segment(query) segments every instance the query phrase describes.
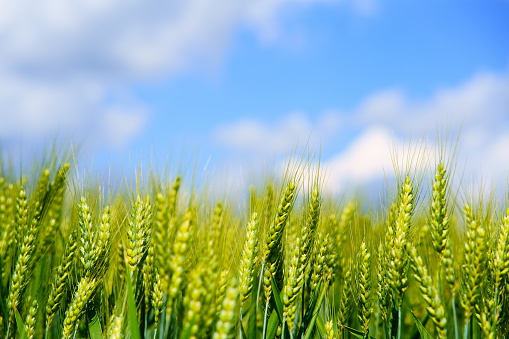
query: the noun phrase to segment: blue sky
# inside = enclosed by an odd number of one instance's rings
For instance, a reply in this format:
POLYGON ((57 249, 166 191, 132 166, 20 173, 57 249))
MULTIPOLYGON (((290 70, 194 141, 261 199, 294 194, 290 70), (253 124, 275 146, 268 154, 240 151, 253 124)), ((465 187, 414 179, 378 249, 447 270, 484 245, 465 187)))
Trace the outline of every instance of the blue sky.
POLYGON ((509 164, 509 2, 503 0, 431 1, 355 0, 225 0, 214 2, 204 0, 131 2, 86 0, 69 3, 63 0, 54 0, 36 5, 28 1, 1 2, 4 9, 0 17, 0 72, 0 142, 8 151, 21 153, 49 142, 58 134, 64 142, 85 140, 81 163, 93 162, 99 171, 151 157, 158 166, 189 159, 217 175, 227 173, 233 181, 265 166, 277 168, 297 144, 304 145, 309 138, 310 149, 321 151, 322 163, 329 169, 331 190, 340 191, 349 183, 368 183, 383 177, 383 170, 390 167, 390 147, 403 147, 409 140, 427 136, 429 148, 435 148, 437 129, 450 128, 455 133, 460 130, 461 163, 469 177, 476 173, 507 182, 509 164))

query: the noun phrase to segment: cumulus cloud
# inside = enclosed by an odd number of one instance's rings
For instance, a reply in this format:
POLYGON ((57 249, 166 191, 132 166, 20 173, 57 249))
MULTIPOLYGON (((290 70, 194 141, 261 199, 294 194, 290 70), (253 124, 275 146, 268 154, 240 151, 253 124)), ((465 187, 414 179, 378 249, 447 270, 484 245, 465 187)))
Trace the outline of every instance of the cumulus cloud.
MULTIPOLYGON (((81 0, 77 1, 53 0, 41 2, 0 0, 0 126, 0 139, 3 143, 21 135, 31 139, 51 135, 55 130, 66 131, 78 129, 92 130, 93 139, 121 146, 143 131, 143 125, 149 116, 146 108, 122 94, 131 82, 168 76, 204 65, 214 64, 223 57, 232 36, 239 27, 246 27, 262 37, 269 36, 273 39, 279 36, 280 13, 290 6, 302 6, 327 0, 223 0, 219 6, 216 2, 205 0, 146 1, 94 0, 81 0)), ((342 0, 356 8, 357 0, 342 0)), ((362 0, 368 4, 374 0, 362 0)))
MULTIPOLYGON (((1 68, 19 73, 67 77, 71 74, 84 74, 125 78, 151 76, 182 70, 201 58, 208 59, 225 51, 225 46, 238 27, 247 27, 261 34, 277 31, 281 12, 291 6, 299 6, 332 0, 224 0, 219 4, 205 0, 146 1, 94 0, 67 1, 63 0, 53 0, 42 2, 0 0, 0 30, 1 68)), ((355 7, 366 8, 374 0, 343 0, 355 7)))
POLYGON ((245 120, 218 129, 215 134, 217 140, 225 147, 233 147, 237 150, 247 149, 261 153, 274 152, 281 154, 290 151, 296 143, 296 136, 311 133, 313 139, 326 143, 331 140, 331 136, 354 130, 358 133, 345 145, 337 145, 338 151, 321 161, 329 173, 328 188, 336 192, 349 185, 364 184, 382 180, 384 176, 393 174, 393 161, 403 162, 401 157, 395 159, 393 155, 424 153, 432 158, 437 156, 437 142, 439 137, 455 138, 459 134, 459 147, 458 166, 463 169, 466 180, 480 174, 495 182, 506 181, 509 177, 509 95, 509 72, 499 74, 483 72, 476 74, 459 85, 438 90, 426 100, 412 100, 402 90, 388 89, 369 95, 350 112, 327 113, 313 123, 304 114, 291 115, 277 123, 264 123, 254 120, 245 120))
POLYGON ((212 137, 217 144, 223 147, 240 152, 254 152, 257 156, 270 157, 279 156, 290 152, 298 145, 307 145, 314 150, 319 147, 321 142, 325 141, 338 130, 342 123, 342 117, 332 112, 323 115, 315 122, 310 121, 303 113, 292 113, 280 120, 269 124, 253 119, 245 119, 219 126, 215 130, 212 137))
POLYGON ((73 137, 76 142, 81 142, 87 138, 96 146, 106 146, 112 149, 122 148, 131 139, 142 132, 147 118, 147 112, 143 107, 126 99, 116 100, 110 97, 103 84, 95 82, 69 81, 64 83, 46 81, 42 82, 30 81, 17 77, 3 78, 0 83, 0 139, 7 145, 21 141, 27 144, 37 144, 48 138, 61 137, 65 141, 70 141, 73 137))

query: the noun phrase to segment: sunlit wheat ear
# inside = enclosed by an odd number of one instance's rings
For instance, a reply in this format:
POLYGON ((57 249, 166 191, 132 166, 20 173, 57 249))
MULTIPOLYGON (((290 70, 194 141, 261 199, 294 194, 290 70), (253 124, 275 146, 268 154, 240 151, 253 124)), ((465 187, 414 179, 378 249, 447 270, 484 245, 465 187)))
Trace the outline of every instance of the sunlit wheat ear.
POLYGON ((236 321, 236 314, 238 314, 237 307, 237 303, 239 294, 237 280, 233 278, 228 287, 223 301, 219 313, 219 315, 214 334, 213 335, 213 339, 224 339, 231 338, 232 336, 236 321))
POLYGON ((329 234, 325 234, 322 232, 318 233, 318 234, 314 248, 313 258, 310 267, 310 273, 309 284, 312 290, 316 289, 321 281, 328 283, 332 282, 333 271, 333 267, 335 259, 334 249, 330 240, 329 234))
POLYGON ((171 252, 169 249, 170 245, 170 238, 174 232, 176 226, 178 197, 181 184, 181 177, 177 176, 172 186, 168 195, 166 195, 160 192, 156 194, 154 211, 155 217, 154 215, 153 231, 152 235, 154 247, 154 254, 156 262, 162 281, 162 287, 166 290, 168 285, 170 276, 169 267, 171 252))
POLYGON ((32 222, 34 224, 39 222, 42 216, 42 211, 47 200, 45 196, 48 191, 50 176, 51 172, 47 169, 43 169, 41 173, 36 187, 34 192, 30 201, 29 208, 32 212, 31 214, 32 222))
POLYGON ((51 284, 48 300, 46 304, 46 329, 49 330, 52 323, 53 319, 60 307, 61 301, 70 286, 70 274, 75 255, 77 251, 78 245, 76 239, 76 232, 72 231, 66 244, 66 248, 61 262, 55 271, 55 275, 51 284))
POLYGON ((186 293, 184 297, 183 304, 184 311, 183 318, 183 328, 182 333, 188 338, 193 339, 198 338, 197 336, 202 325, 203 317, 202 311, 203 307, 203 297, 206 291, 203 285, 203 280, 202 276, 205 271, 203 267, 197 267, 189 274, 189 284, 186 289, 186 293))
POLYGON ((253 286, 254 274, 254 267, 258 246, 258 214, 253 213, 250 221, 247 226, 246 237, 242 251, 239 267, 239 284, 240 306, 240 311, 242 312, 243 307, 250 295, 253 286))
POLYGON ((137 197, 135 202, 133 205, 130 217, 128 224, 126 249, 127 259, 129 266, 131 276, 140 264, 145 254, 148 247, 150 235, 150 220, 151 206, 148 197, 144 202, 139 195, 137 197))
POLYGON ((144 261, 142 270, 144 291, 145 311, 147 317, 150 310, 150 306, 154 304, 152 300, 154 296, 154 290, 155 276, 157 272, 157 269, 155 265, 154 250, 153 246, 149 244, 146 257, 144 261))
POLYGON ((299 269, 304 272, 311 256, 311 252, 314 240, 314 238, 318 224, 320 216, 321 200, 318 189, 316 186, 313 190, 308 209, 306 222, 302 230, 301 239, 301 243, 297 246, 299 246, 299 253, 301 266, 299 269))
POLYGON ((462 293, 461 298, 461 303, 465 311, 465 315, 466 323, 468 323, 470 318, 473 314, 475 306, 479 297, 482 286, 482 280, 484 272, 486 255, 486 233, 480 222, 476 219, 470 206, 465 203, 464 211, 467 228, 464 250, 463 277, 462 293))
POLYGON ((353 277, 351 267, 351 261, 349 261, 344 268, 344 273, 343 278, 341 282, 340 293, 337 312, 337 323, 339 327, 339 338, 342 338, 343 328, 345 326, 348 324, 348 320, 350 317, 352 301, 353 301, 352 296, 353 277))
POLYGON ((122 330, 123 326, 123 317, 118 315, 113 314, 110 319, 106 332, 107 334, 107 338, 112 339, 120 339, 124 337, 122 330))
POLYGON ((81 200, 78 206, 78 220, 80 228, 80 249, 79 247, 80 255, 80 261, 83 266, 83 272, 90 272, 95 263, 94 249, 95 239, 95 235, 93 226, 92 221, 92 217, 90 209, 85 197, 81 197, 81 200))
POLYGON ((162 279, 156 270, 154 277, 153 289, 153 293, 150 299, 151 299, 152 306, 154 310, 154 322, 155 320, 154 328, 157 328, 160 320, 160 316, 162 312, 164 307, 165 297, 165 293, 167 285, 162 283, 162 279))
POLYGON ((328 339, 334 339, 336 338, 333 327, 334 327, 333 322, 334 321, 330 320, 325 323, 325 338, 328 339))
POLYGON ((454 257, 451 248, 451 244, 447 240, 445 248, 442 253, 442 265, 444 269, 444 278, 450 289, 453 295, 456 293, 458 282, 456 279, 456 276, 454 264, 454 257))
POLYGON ((95 249, 96 257, 95 259, 96 263, 99 258, 108 250, 110 245, 111 225, 110 226, 111 218, 111 210, 109 206, 106 206, 102 215, 97 232, 95 243, 95 249))
POLYGON ((224 227, 224 208, 222 203, 218 202, 215 206, 212 215, 212 219, 206 230, 207 238, 201 260, 205 259, 206 264, 204 268, 203 276, 205 288, 207 291, 204 296, 204 304, 203 311, 204 325, 199 336, 210 336, 217 316, 216 308, 218 308, 220 303, 217 299, 222 293, 220 288, 228 282, 220 276, 223 263, 221 261, 221 250, 223 246, 222 235, 224 227))
POLYGON ((338 255, 337 255, 339 262, 343 261, 342 253, 344 252, 344 245, 348 240, 348 235, 346 231, 353 221, 356 210, 356 206, 354 202, 351 202, 346 205, 341 214, 336 224, 335 216, 331 216, 331 220, 336 227, 334 231, 336 247, 338 248, 338 255))
POLYGON ((167 198, 161 193, 157 193, 155 199, 153 231, 152 234, 152 242, 154 249, 154 256, 164 290, 166 290, 169 282, 170 273, 169 270, 169 260, 171 253, 169 249, 169 239, 170 227, 175 224, 170 224, 170 220, 167 211, 167 198))
POLYGON ((291 333, 294 327, 294 323, 296 308, 296 302, 299 295, 299 291, 297 286, 302 286, 301 282, 303 278, 300 274, 298 268, 299 262, 299 258, 297 254, 290 259, 289 266, 283 291, 283 320, 291 333))
POLYGON ((372 312, 371 287, 371 255, 368 250, 365 241, 363 241, 360 247, 360 251, 358 255, 357 282, 357 293, 358 317, 361 327, 361 332, 367 333, 372 312))
POLYGON ((430 222, 431 230, 432 243, 435 250, 442 258, 446 246, 446 242, 449 241, 449 219, 447 209, 447 202, 446 198, 447 192, 448 178, 443 163, 439 163, 437 167, 432 193, 431 214, 431 218, 430 222))
POLYGON ((293 182, 289 182, 278 208, 275 219, 270 226, 266 241, 264 265, 264 277, 263 281, 266 301, 268 303, 271 297, 272 292, 271 285, 271 280, 273 277, 279 290, 282 289, 283 278, 282 235, 294 203, 295 199, 296 187, 293 182))
POLYGON ((26 336, 28 339, 32 339, 35 337, 36 321, 37 317, 38 305, 37 299, 34 298, 32 301, 30 296, 26 301, 29 306, 30 304, 30 308, 28 309, 28 313, 25 319, 24 325, 25 325, 26 336))
POLYGON ((10 267, 5 264, 10 261, 17 243, 17 234, 15 218, 16 214, 15 210, 16 204, 15 196, 11 193, 15 190, 13 184, 8 184, 4 177, 0 177, 0 223, 2 226, 0 233, 0 259, 2 259, 4 264, 1 269, 1 276, 3 281, 7 281, 7 275, 10 275, 10 267))
POLYGON ((439 338, 442 339, 447 339, 447 322, 445 310, 438 294, 438 290, 435 286, 421 257, 417 254, 417 250, 412 246, 410 249, 410 255, 412 266, 414 270, 414 277, 417 281, 420 292, 427 305, 426 309, 430 317, 434 324, 439 338))
POLYGON ((391 316, 391 312, 390 307, 392 299, 392 295, 390 292, 390 285, 388 280, 388 276, 387 272, 388 268, 388 261, 387 252, 384 247, 382 243, 381 243, 378 248, 377 276, 377 287, 376 292, 378 299, 378 304, 380 312, 382 318, 385 322, 390 323, 391 316))
POLYGON ((387 272, 390 285, 395 297, 396 304, 399 309, 402 306, 404 294, 408 286, 408 254, 406 248, 409 241, 409 236, 410 224, 414 209, 414 201, 413 184, 410 177, 406 177, 405 181, 400 188, 399 202, 398 207, 398 214, 395 221, 393 238, 389 243, 389 263, 387 272))
POLYGON ((9 328, 14 327, 14 310, 18 308, 22 298, 23 293, 28 282, 31 265, 31 260, 36 248, 36 244, 35 242, 37 234, 36 227, 33 223, 28 224, 28 213, 26 191, 22 188, 19 192, 17 203, 17 224, 20 234, 21 232, 19 254, 15 265, 11 280, 7 302, 7 307, 9 311, 9 328))
POLYGON ((487 338, 494 338, 496 337, 501 314, 503 312, 504 300, 507 304, 507 296, 504 292, 504 284, 507 284, 509 269, 509 210, 508 208, 499 228, 498 238, 494 252, 493 261, 493 273, 494 281, 493 292, 491 298, 485 302, 480 319, 481 326, 487 338))
POLYGON ((299 295, 305 281, 309 261, 312 256, 312 248, 320 214, 321 199, 317 188, 314 188, 309 202, 309 206, 306 217, 304 226, 301 231, 300 237, 296 239, 297 247, 297 253, 291 260, 289 271, 284 285, 283 294, 284 305, 283 316, 288 325, 289 330, 292 332, 293 328, 296 306, 296 297, 299 295))
POLYGON ((66 187, 67 173, 70 167, 69 163, 63 164, 49 188, 48 192, 51 192, 51 197, 50 204, 48 208, 46 222, 41 230, 42 243, 34 257, 38 258, 46 252, 55 239, 55 236, 59 229, 62 223, 62 217, 65 193, 66 187))
POLYGON ((97 286, 97 282, 93 279, 85 277, 79 283, 76 291, 72 299, 68 309, 65 315, 63 326, 62 338, 67 339, 75 338, 74 337, 79 324, 79 321, 85 310, 86 306, 91 298, 97 286))
POLYGON ((170 262, 171 274, 171 278, 168 291, 167 312, 167 316, 170 316, 173 310, 175 300, 180 291, 181 286, 184 278, 186 256, 189 246, 188 242, 190 234, 192 215, 192 210, 188 209, 184 217, 184 219, 177 231, 172 253, 172 258, 170 262))

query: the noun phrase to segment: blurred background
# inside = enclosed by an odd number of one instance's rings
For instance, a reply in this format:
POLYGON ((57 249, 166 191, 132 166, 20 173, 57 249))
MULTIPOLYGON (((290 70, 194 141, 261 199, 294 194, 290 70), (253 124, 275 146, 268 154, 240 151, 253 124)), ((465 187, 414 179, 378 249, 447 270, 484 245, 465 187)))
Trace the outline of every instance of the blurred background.
POLYGON ((436 151, 439 136, 458 146, 458 170, 467 182, 479 180, 502 187, 507 184, 509 171, 509 0, 398 1, 394 0, 178 0, 167 1, 111 0, 52 0, 40 2, 0 0, 0 144, 4 155, 31 161, 54 143, 63 149, 79 149, 76 163, 99 173, 129 173, 143 166, 154 166, 157 170, 175 172, 190 168, 196 180, 216 181, 228 189, 245 188, 254 174, 282 171, 290 153, 299 158, 309 151, 327 172, 326 189, 338 194, 358 185, 374 185, 393 173, 391 154, 400 147, 428 147, 436 151))

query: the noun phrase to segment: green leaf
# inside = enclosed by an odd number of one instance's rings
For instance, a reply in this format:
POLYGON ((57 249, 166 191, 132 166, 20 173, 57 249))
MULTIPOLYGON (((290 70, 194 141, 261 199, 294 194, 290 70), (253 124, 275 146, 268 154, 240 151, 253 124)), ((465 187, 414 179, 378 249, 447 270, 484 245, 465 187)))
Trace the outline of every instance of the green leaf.
POLYGON ((418 330, 420 334, 422 339, 433 339, 433 338, 418 319, 412 311, 410 309, 410 312, 413 318, 418 330))
POLYGON ((248 332, 247 334, 249 338, 254 338, 256 337, 257 329, 256 319, 257 315, 257 307, 258 309, 257 300, 257 291, 252 291, 252 298, 250 308, 248 323, 248 332))
MULTIPOLYGON (((3 319, 8 319, 9 317, 6 302, 6 298, 2 297, 7 295, 3 288, 3 284, 1 283, 0 284, 0 296, 3 296, 1 297, 0 298, 0 309, 3 319)), ((4 271, 3 270, 2 261, 0 258, 0 272, 4 271)))
POLYGON ((27 335, 25 326, 21 317, 16 307, 15 310, 15 317, 17 325, 17 326, 20 336, 21 339, 28 339, 28 335, 27 335))
POLYGON ((325 323, 324 322, 323 317, 318 317, 316 320, 316 325, 319 332, 321 336, 322 337, 326 337, 325 323))
POLYGON ((274 277, 271 277, 271 286, 276 308, 276 310, 280 323, 283 323, 283 305, 280 296, 280 292, 278 291, 274 277))
POLYGON ((141 339, 138 321, 136 304, 134 295, 133 288, 129 271, 127 271, 126 275, 127 292, 128 316, 129 326, 131 334, 131 339, 141 339))
POLYGON ((368 335, 369 331, 368 331, 365 333, 361 331, 347 326, 342 325, 338 325, 341 327, 345 329, 351 334, 357 338, 366 339, 364 338, 376 339, 373 337, 368 335))
POLYGON ((98 318, 96 314, 92 319, 89 324, 89 329, 90 339, 101 339, 103 338, 102 333, 102 331, 99 319, 98 318))
POLYGON ((273 310, 269 319, 267 328, 266 339, 274 339, 276 335, 278 327, 279 327, 280 323, 277 313, 273 310))
POLYGON ((321 308, 322 302, 325 296, 327 288, 323 286, 323 283, 320 283, 312 295, 305 313, 302 320, 301 326, 297 335, 297 337, 302 337, 306 332, 306 337, 310 336, 314 327, 314 326, 318 312, 321 308))
MULTIPOLYGON (((271 283, 272 291, 275 303, 275 307, 279 320, 280 324, 285 325, 287 324, 283 324, 283 305, 281 297, 280 292, 277 288, 276 283, 273 277, 271 277, 271 283)), ((283 326, 284 328, 284 333, 282 333, 282 339, 286 338, 290 338, 290 333, 288 327, 289 326, 283 326)))

